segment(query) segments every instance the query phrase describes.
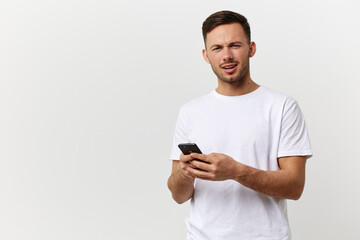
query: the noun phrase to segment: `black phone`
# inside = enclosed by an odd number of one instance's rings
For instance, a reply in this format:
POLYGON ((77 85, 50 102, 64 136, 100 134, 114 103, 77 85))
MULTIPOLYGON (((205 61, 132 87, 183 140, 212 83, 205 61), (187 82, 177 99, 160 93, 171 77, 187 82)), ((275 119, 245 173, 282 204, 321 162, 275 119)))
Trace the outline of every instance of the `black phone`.
MULTIPOLYGON (((184 155, 187 155, 191 153, 198 153, 202 154, 202 153, 198 146, 194 143, 182 143, 178 145, 178 146, 184 155)), ((199 161, 206 163, 208 163, 204 161, 199 159, 193 159, 199 161)))
POLYGON ((182 143, 178 145, 178 146, 184 155, 187 155, 191 153, 198 153, 202 154, 202 153, 198 146, 194 143, 182 143))

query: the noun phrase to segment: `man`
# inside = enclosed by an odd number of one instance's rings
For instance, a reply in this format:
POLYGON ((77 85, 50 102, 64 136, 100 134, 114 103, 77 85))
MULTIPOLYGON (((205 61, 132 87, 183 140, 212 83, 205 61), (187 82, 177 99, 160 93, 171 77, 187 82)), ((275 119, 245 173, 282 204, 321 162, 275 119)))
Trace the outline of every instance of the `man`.
POLYGON ((229 11, 221 11, 211 15, 203 22, 203 34, 205 45, 203 52, 204 59, 210 64, 218 80, 218 87, 211 93, 185 104, 180 110, 175 130, 174 143, 171 155, 173 162, 172 173, 168 181, 168 186, 175 201, 180 204, 191 199, 190 215, 186 222, 188 231, 187 238, 196 240, 215 239, 237 240, 242 239, 292 239, 287 217, 286 199, 299 199, 303 191, 305 180, 305 162, 312 154, 311 148, 303 116, 295 100, 290 97, 270 90, 255 83, 250 77, 249 60, 256 53, 256 45, 251 40, 250 28, 246 18, 240 14, 229 11), (196 143, 204 154, 192 153, 184 156, 176 146, 180 143, 190 143, 196 143))

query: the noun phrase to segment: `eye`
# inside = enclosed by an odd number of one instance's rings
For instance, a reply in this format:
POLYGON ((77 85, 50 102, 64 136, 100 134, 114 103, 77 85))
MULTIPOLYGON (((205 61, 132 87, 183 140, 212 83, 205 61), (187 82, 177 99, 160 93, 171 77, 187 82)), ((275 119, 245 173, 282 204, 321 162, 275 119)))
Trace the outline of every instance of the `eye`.
POLYGON ((216 46, 212 48, 212 51, 217 51, 221 49, 221 47, 220 46, 216 46))
POLYGON ((239 44, 235 44, 230 47, 234 48, 240 48, 242 46, 239 44))

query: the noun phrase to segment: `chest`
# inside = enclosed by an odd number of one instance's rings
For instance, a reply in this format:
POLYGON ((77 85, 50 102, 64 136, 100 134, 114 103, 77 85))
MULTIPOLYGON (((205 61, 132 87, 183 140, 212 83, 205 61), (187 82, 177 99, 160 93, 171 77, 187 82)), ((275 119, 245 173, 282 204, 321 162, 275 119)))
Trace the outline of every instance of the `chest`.
POLYGON ((235 157, 238 152, 261 151, 267 151, 271 148, 275 148, 274 143, 279 134, 281 119, 279 112, 274 109, 262 106, 258 106, 254 104, 234 104, 230 106, 211 106, 206 109, 202 109, 193 114, 191 121, 189 132, 191 142, 196 142, 204 153, 219 152, 235 157))

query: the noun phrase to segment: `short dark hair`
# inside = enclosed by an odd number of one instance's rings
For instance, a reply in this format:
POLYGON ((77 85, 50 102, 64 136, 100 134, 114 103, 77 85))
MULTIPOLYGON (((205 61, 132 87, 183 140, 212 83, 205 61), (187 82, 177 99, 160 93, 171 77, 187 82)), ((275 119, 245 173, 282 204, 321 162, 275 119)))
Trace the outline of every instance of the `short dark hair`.
POLYGON ((202 28, 202 32, 205 44, 206 42, 206 37, 208 33, 216 27, 222 25, 226 24, 237 23, 241 24, 242 27, 248 39, 249 44, 251 40, 251 35, 250 26, 246 18, 242 15, 238 13, 230 11, 219 11, 210 15, 203 23, 202 28))

